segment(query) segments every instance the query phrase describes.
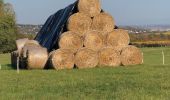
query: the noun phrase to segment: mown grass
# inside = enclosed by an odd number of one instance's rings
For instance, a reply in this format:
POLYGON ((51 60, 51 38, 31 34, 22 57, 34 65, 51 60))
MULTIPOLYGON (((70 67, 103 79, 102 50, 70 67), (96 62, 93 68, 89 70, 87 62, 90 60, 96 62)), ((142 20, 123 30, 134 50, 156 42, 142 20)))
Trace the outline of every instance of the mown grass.
POLYGON ((10 67, 5 65, 10 65, 9 54, 4 55, 0 55, 0 60, 3 65, 0 71, 0 100, 12 100, 10 99, 19 100, 66 100, 64 99, 73 100, 93 100, 97 99, 102 100, 170 100, 170 67, 169 58, 168 54, 170 54, 170 48, 145 48, 141 49, 144 53, 144 64, 142 65, 124 67, 114 68, 99 68, 79 70, 75 69, 76 70, 64 70, 60 71, 50 70, 31 70, 27 71, 27 70, 20 71, 19 75, 15 70, 8 68, 10 67), (162 54, 161 56, 162 49, 163 49, 166 55, 165 58, 166 65, 162 65, 162 54))

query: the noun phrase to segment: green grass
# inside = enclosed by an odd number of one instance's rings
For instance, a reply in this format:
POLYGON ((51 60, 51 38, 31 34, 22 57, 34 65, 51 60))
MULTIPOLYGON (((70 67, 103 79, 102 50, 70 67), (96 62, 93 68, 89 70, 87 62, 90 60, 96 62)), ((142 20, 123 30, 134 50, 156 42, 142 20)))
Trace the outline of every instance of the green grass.
POLYGON ((11 63, 10 59, 11 61, 10 54, 0 54, 0 62, 2 69, 3 70, 7 70, 12 69, 11 64, 11 63))
POLYGON ((75 69, 76 70, 64 70, 60 71, 50 70, 31 70, 27 71, 27 70, 20 71, 20 74, 17 74, 15 70, 14 70, 9 67, 10 61, 9 54, 0 55, 0 63, 3 64, 2 69, 0 72, 0 100, 12 100, 10 99, 19 100, 66 100, 64 99, 73 100, 93 100, 97 99, 102 100, 169 100, 170 98, 170 61, 169 63, 170 57, 170 48, 143 48, 142 50, 144 53, 144 65, 133 66, 114 68, 99 68, 79 70, 75 69), (163 49, 165 53, 165 64, 167 65, 162 66, 162 58, 161 54, 163 49))

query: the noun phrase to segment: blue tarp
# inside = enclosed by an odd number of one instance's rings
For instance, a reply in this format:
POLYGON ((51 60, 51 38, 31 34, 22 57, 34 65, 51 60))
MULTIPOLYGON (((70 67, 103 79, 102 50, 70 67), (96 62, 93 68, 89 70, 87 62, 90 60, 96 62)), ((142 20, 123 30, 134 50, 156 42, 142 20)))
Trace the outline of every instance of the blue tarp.
POLYGON ((39 32, 35 38, 35 40, 37 40, 40 44, 42 46, 47 48, 49 50, 47 51, 52 51, 54 49, 58 49, 58 44, 59 38, 63 32, 67 31, 66 30, 67 21, 70 16, 78 11, 77 8, 77 0, 76 2, 70 5, 64 9, 62 9, 57 12, 49 17, 39 32))

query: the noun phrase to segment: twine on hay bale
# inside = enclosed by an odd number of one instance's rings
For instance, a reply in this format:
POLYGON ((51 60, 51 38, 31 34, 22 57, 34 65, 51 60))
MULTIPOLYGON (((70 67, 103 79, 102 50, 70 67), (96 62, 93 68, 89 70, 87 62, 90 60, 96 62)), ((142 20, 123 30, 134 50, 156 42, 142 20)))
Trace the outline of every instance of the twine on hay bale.
POLYGON ((106 47, 102 48, 99 52, 99 65, 101 66, 105 66, 103 67, 107 66, 114 67, 116 66, 120 66, 121 64, 120 55, 121 54, 114 49, 115 48, 109 47, 106 47))
POLYGON ((101 10, 101 7, 100 0, 79 0, 78 3, 78 8, 79 12, 84 13, 91 17, 93 17, 99 14, 100 14, 101 10))
POLYGON ((112 31, 113 30, 115 26, 115 22, 112 16, 106 13, 100 13, 100 14, 94 17, 93 20, 92 25, 92 29, 95 30, 102 31, 107 33, 112 31))
POLYGON ((48 59, 48 53, 46 48, 31 48, 33 49, 29 49, 27 52, 27 61, 26 59, 27 63, 27 69, 44 69, 45 66, 48 59))
POLYGON ((130 42, 130 40, 128 32, 124 30, 120 29, 115 29, 117 30, 114 30, 108 34, 106 41, 108 47, 109 46, 127 46, 130 42))
POLYGON ((50 67, 51 65, 54 69, 58 70, 65 69, 73 69, 74 67, 74 52, 73 54, 72 50, 66 49, 59 49, 55 51, 54 51, 51 53, 49 54, 51 54, 49 58, 49 59, 50 67))
POLYGON ((16 40, 16 44, 19 55, 20 55, 21 51, 25 44, 28 40, 28 38, 26 38, 22 39, 16 40))
POLYGON ((91 49, 83 47, 84 48, 79 49, 75 57, 75 63, 76 67, 80 69, 89 68, 93 68, 97 66, 98 64, 98 56, 97 52, 91 49))
POLYGON ((72 31, 80 35, 80 36, 84 36, 84 33, 89 30, 90 30, 92 22, 92 19, 86 15, 82 13, 75 13, 77 14, 73 14, 68 20, 67 27, 69 31, 72 31))
POLYGON ((141 50, 134 46, 128 46, 124 48, 123 49, 121 55, 122 66, 123 64, 124 66, 131 65, 135 65, 142 64, 142 58, 143 60, 142 52, 140 51, 141 50))
POLYGON ((81 37, 73 32, 69 31, 64 33, 63 33, 60 38, 59 43, 59 47, 63 49, 70 49, 74 51, 72 52, 77 52, 78 49, 82 47, 83 47, 83 41, 81 37))
POLYGON ((97 51, 103 47, 105 46, 105 39, 101 32, 93 30, 94 31, 89 31, 85 34, 84 45, 85 47, 90 48, 96 51, 97 51))

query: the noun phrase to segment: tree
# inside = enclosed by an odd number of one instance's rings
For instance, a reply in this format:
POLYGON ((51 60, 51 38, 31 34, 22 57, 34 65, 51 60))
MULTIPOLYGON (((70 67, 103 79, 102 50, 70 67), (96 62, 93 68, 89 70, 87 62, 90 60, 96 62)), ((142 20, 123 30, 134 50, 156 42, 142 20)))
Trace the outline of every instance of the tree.
POLYGON ((3 1, 4 0, 0 0, 0 16, 3 16, 3 3, 4 5, 3 1))
POLYGON ((0 53, 4 53, 9 52, 13 50, 14 50, 15 46, 15 41, 17 37, 16 38, 17 34, 17 29, 15 20, 15 16, 13 8, 11 5, 12 4, 4 4, 3 0, 0 0, 0 53))
POLYGON ((4 5, 4 10, 5 14, 11 16, 15 17, 15 12, 12 5, 13 4, 7 3, 4 5))

